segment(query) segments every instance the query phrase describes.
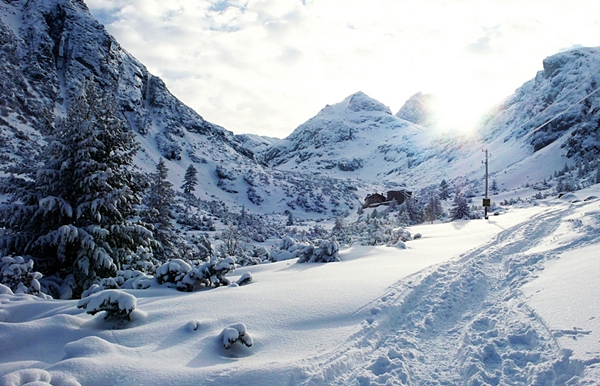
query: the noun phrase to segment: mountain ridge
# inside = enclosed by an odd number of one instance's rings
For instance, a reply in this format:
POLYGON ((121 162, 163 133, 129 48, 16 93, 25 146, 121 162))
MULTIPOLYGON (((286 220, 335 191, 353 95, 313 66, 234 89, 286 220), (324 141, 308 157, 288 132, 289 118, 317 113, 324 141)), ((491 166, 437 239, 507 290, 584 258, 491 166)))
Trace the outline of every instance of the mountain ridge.
POLYGON ((597 48, 581 48, 550 56, 543 61, 543 69, 491 112, 477 133, 437 132, 431 95, 419 93, 414 94, 395 115, 382 103, 359 91, 332 105, 328 105, 283 139, 234 134, 220 126, 209 122, 170 93, 163 81, 149 73, 146 67, 123 49, 90 14, 84 2, 76 0, 4 1, 0 2, 0 38, 3 48, 0 52, 1 85, 4 92, 0 96, 0 160, 5 164, 32 162, 57 118, 65 114, 68 101, 78 95, 84 82, 91 81, 115 95, 125 119, 143 146, 136 163, 144 171, 151 172, 160 157, 166 158, 174 186, 180 185, 186 166, 192 163, 198 167, 201 186, 196 196, 210 200, 222 200, 232 207, 243 206, 258 212, 282 212, 289 209, 323 216, 340 215, 356 208, 365 192, 405 184, 415 191, 437 183, 443 179, 482 189, 481 149, 487 148, 492 155, 490 175, 500 177, 503 172, 525 175, 524 182, 537 183, 567 163, 586 162, 600 154, 600 93, 596 92, 600 83, 600 55, 597 48), (336 192, 357 192, 336 198, 336 192), (323 204, 325 196, 336 204, 323 204))

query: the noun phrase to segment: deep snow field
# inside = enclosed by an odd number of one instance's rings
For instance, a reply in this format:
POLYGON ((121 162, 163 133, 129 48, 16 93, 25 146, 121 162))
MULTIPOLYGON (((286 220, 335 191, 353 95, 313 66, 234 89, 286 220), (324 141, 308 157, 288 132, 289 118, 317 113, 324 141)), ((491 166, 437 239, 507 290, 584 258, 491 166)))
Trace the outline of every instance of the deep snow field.
POLYGON ((406 242, 407 248, 354 246, 341 252, 341 263, 297 263, 293 260, 236 269, 231 281, 250 271, 254 279, 249 285, 225 287, 185 294, 165 287, 126 291, 138 299, 130 322, 104 321, 104 312, 92 316, 77 308, 77 301, 46 300, 27 295, 0 294, 0 385, 269 385, 530 384, 600 384, 600 198, 600 185, 557 199, 540 200, 538 205, 516 206, 488 219, 409 227, 411 234, 422 233, 422 238, 406 242), (237 343, 227 350, 222 346, 221 331, 235 323, 243 323, 254 343, 250 348, 237 343))

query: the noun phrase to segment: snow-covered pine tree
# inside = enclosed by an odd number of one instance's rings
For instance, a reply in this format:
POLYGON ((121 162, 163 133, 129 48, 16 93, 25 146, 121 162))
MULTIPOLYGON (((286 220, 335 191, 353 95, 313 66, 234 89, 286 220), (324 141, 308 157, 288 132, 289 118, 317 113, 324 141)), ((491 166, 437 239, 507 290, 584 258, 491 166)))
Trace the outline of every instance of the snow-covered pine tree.
POLYGON ((470 219, 471 215, 470 209, 467 197, 461 190, 457 189, 455 195, 452 208, 451 208, 450 212, 452 220, 465 219, 470 219))
POLYGON ((443 179, 440 184, 439 189, 439 198, 442 200, 446 200, 450 198, 450 187, 446 180, 444 179, 443 179))
POLYGON ((72 102, 66 118, 59 121, 53 134, 49 137, 37 168, 7 170, 12 173, 4 190, 10 195, 10 202, 0 208, 0 226, 6 229, 0 237, 0 250, 4 255, 13 254, 33 257, 36 266, 46 277, 54 275, 66 280, 69 288, 62 288, 60 297, 78 297, 88 287, 102 278, 113 276, 138 246, 152 246, 152 234, 143 224, 131 221, 143 189, 140 176, 132 170, 133 158, 138 148, 134 135, 125 125, 113 96, 109 94, 99 94, 92 84, 88 82, 79 98, 72 102))
POLYGON ((490 189, 492 193, 497 194, 499 190, 498 186, 497 181, 496 179, 493 179, 491 184, 490 189))
POLYGON ((410 197, 405 200, 405 202, 398 206, 398 217, 406 217, 402 214, 405 213, 407 218, 408 216, 409 222, 407 225, 411 225, 423 223, 423 210, 418 206, 413 197, 410 197))
POLYGON ((430 192, 430 195, 426 205, 425 206, 423 212, 423 217, 425 221, 430 221, 431 223, 435 220, 442 215, 443 211, 439 197, 434 192, 430 192))
POLYGON ((286 226, 293 226, 294 224, 293 214, 288 210, 286 209, 284 212, 284 213, 287 217, 286 226))
POLYGON ((198 183, 197 170, 191 163, 186 170, 181 188, 185 194, 191 195, 195 190, 198 183))
POLYGON ((150 185, 143 201, 145 205, 141 215, 142 220, 147 223, 153 225, 153 232, 154 238, 162 245, 155 252, 155 256, 161 262, 179 257, 175 243, 176 237, 174 231, 173 221, 174 217, 172 212, 175 195, 171 182, 167 180, 168 176, 168 169, 163 158, 161 158, 156 167, 156 171, 150 175, 150 185))

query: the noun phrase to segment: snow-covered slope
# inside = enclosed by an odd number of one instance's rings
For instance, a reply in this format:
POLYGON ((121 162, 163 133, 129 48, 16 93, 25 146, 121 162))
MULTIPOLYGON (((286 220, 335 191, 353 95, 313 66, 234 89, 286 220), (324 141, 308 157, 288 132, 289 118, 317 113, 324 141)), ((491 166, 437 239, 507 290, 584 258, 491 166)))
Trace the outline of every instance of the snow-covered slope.
POLYGON ((442 132, 435 130, 435 113, 432 109, 432 97, 418 93, 409 99, 394 117, 386 106, 360 92, 352 95, 336 105, 326 107, 315 116, 300 126, 287 138, 276 144, 264 154, 266 162, 277 168, 287 170, 317 171, 328 175, 343 175, 364 180, 380 180, 385 179, 417 189, 432 184, 438 184, 441 179, 468 181, 476 191, 482 188, 484 150, 491 154, 490 173, 506 189, 515 189, 516 185, 507 185, 508 181, 518 181, 523 184, 540 182, 562 169, 566 163, 572 166, 578 162, 588 162, 600 155, 600 50, 592 48, 582 48, 547 57, 543 63, 543 70, 490 113, 476 133, 442 132))
POLYGON ((415 150, 425 148, 431 139, 425 128, 392 115, 389 108, 361 92, 357 92, 334 105, 328 105, 315 116, 300 126, 287 138, 279 142, 264 154, 265 161, 278 169, 287 170, 310 170, 327 175, 342 175, 354 178, 374 179, 392 174, 401 176, 405 170, 422 161, 422 154, 415 150))
POLYGON ((341 263, 297 263, 292 260, 237 269, 232 279, 250 271, 255 280, 250 284, 184 294, 164 287, 125 291, 138 299, 130 321, 104 320, 104 311, 93 317, 77 307, 77 301, 45 300, 28 295, 0 294, 0 385, 49 384, 61 386, 197 384, 208 385, 421 385, 426 384, 567 385, 594 385, 600 378, 600 329, 598 273, 600 238, 600 214, 598 198, 585 198, 600 195, 600 184, 569 198, 540 201, 538 206, 515 208, 488 221, 474 220, 411 227, 410 231, 422 233, 423 238, 407 242, 407 249, 356 246, 341 252, 341 263), (222 330, 242 322, 254 342, 251 348, 236 342, 230 349, 223 348, 222 330))
POLYGON ((435 118, 434 105, 435 97, 431 94, 425 94, 418 92, 409 98, 399 110, 396 114, 396 116, 407 121, 427 127, 432 126, 435 122, 435 118))
POLYGON ((169 177, 177 188, 181 185, 184 172, 190 163, 195 163, 200 183, 196 194, 202 199, 223 201, 230 207, 245 207, 250 211, 270 213, 287 210, 319 216, 340 214, 355 208, 360 200, 353 194, 336 199, 336 206, 321 198, 331 189, 345 191, 354 183, 322 178, 317 181, 310 176, 273 171, 256 160, 255 155, 274 142, 274 139, 235 135, 219 126, 208 122, 170 93, 161 79, 150 74, 146 67, 124 50, 89 13, 84 1, 74 0, 0 1, 0 81, 2 88, 0 95, 0 149, 2 165, 23 162, 33 162, 45 135, 51 131, 57 117, 65 114, 68 101, 80 94, 84 82, 94 82, 102 89, 115 95, 124 117, 142 145, 136 164, 145 171, 153 171, 159 157, 165 157, 170 171, 169 177))

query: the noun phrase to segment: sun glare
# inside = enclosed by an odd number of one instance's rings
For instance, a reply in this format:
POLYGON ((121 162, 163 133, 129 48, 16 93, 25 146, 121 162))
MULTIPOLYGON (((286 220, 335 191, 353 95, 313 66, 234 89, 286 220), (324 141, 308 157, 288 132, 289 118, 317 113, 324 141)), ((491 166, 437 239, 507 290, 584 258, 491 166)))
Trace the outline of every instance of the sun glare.
POLYGON ((473 97, 473 93, 467 92, 456 92, 451 94, 446 94, 436 95, 433 104, 433 108, 435 127, 441 132, 447 132, 451 131, 467 135, 474 133, 479 126, 482 118, 485 113, 489 108, 484 102, 473 97))

